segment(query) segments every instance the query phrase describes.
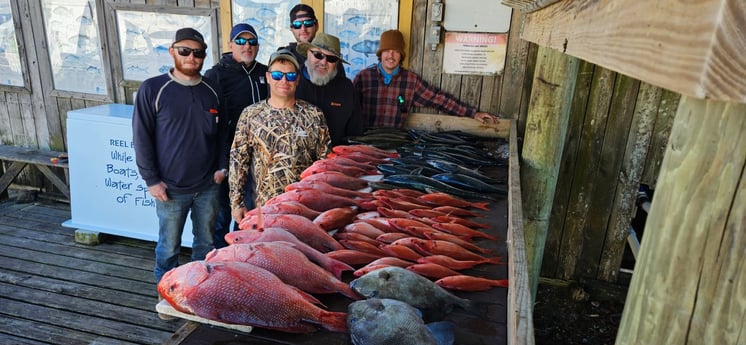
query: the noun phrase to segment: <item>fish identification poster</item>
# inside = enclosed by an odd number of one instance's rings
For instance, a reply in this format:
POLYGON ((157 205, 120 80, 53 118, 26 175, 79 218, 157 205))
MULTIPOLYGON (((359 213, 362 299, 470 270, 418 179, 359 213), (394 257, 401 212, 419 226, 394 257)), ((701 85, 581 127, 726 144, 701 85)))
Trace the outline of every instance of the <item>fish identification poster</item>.
POLYGON ((381 33, 387 30, 398 28, 398 17, 399 5, 398 0, 328 0, 324 2, 325 15, 324 20, 324 32, 340 38, 341 53, 344 59, 350 63, 349 65, 344 64, 346 74, 349 79, 353 79, 356 74, 365 67, 378 62, 376 54, 379 44, 381 33))

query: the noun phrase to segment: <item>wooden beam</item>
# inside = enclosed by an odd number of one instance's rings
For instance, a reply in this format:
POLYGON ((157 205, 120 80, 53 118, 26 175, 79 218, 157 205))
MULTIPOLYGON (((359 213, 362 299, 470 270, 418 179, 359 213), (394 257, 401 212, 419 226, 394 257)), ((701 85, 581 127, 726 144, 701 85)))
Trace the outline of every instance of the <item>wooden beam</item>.
POLYGON ((222 38, 219 45, 221 53, 230 51, 229 44, 231 37, 229 37, 233 25, 232 22, 232 0, 219 0, 219 12, 218 10, 219 26, 221 31, 218 37, 222 38))
POLYGON ((573 56, 663 88, 669 89, 690 97, 746 103, 746 35, 746 0, 711 0, 691 1, 669 0, 565 0, 527 15, 521 37, 542 46, 549 47, 573 56))
POLYGON ((533 300, 531 296, 527 266, 526 249, 523 222, 522 199, 519 157, 518 152, 516 120, 512 120, 510 128, 509 198, 508 229, 507 239, 509 252, 508 265, 510 286, 508 290, 508 304, 507 313, 508 325, 507 329, 508 335, 508 345, 532 345, 536 342, 534 338, 533 313, 532 306, 533 300))
POLYGON ((521 187, 524 197, 524 220, 529 278, 532 295, 535 301, 536 293, 545 244, 559 169, 566 136, 579 62, 580 61, 569 56, 548 48, 540 47, 537 58, 537 66, 533 79, 533 86, 529 105, 521 165, 522 172, 521 187))
POLYGON ((421 113, 410 113, 405 122, 405 128, 417 129, 432 132, 437 132, 458 130, 470 134, 482 137, 491 138, 508 138, 511 126, 511 120, 498 119, 498 123, 488 125, 467 117, 421 113))
POLYGON ((626 302, 616 344, 745 344, 746 340, 746 267, 743 259, 746 237, 744 226, 746 222, 746 104, 698 100, 684 97, 679 106, 646 225, 645 234, 626 302))
MULTIPOLYGON (((647 83, 642 83, 637 99, 637 107, 634 111, 633 122, 628 133, 627 147, 622 158, 623 163, 618 175, 613 204, 618 206, 611 210, 610 218, 599 270, 598 278, 605 281, 616 281, 621 265, 626 244, 629 239, 630 222, 634 217, 636 208, 635 204, 648 149, 650 145, 657 109, 648 105, 653 104, 659 104, 662 90, 647 83)), ((639 242, 635 245, 630 245, 636 259, 639 242)), ((630 243, 636 243, 636 238, 630 243)))

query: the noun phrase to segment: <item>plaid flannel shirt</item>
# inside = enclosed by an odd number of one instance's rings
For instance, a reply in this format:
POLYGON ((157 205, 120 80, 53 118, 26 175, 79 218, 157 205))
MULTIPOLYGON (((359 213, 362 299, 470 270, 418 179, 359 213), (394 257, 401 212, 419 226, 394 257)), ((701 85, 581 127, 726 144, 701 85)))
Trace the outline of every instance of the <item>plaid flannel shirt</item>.
POLYGON ((430 85, 415 73, 400 67, 398 74, 393 77, 389 85, 384 84, 383 78, 377 64, 366 68, 356 75, 353 83, 356 90, 361 96, 363 119, 366 127, 392 127, 399 128, 403 127, 409 110, 413 106, 433 108, 451 115, 473 117, 478 110, 463 103, 453 96, 430 85), (403 106, 399 104, 399 96, 403 97, 403 106))

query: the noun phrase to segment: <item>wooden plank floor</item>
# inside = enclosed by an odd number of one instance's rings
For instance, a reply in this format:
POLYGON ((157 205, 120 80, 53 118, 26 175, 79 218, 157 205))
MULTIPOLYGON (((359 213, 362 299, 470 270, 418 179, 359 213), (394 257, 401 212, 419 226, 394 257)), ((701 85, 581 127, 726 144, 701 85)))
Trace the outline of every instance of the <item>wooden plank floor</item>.
POLYGON ((74 229, 63 227, 61 223, 71 218, 69 205, 54 202, 20 203, 11 200, 0 203, 0 344, 162 344, 171 338, 175 331, 185 324, 183 320, 164 321, 158 318, 154 308, 158 298, 152 270, 154 265, 154 243, 112 236, 107 236, 101 244, 94 246, 81 245, 74 242, 74 229))

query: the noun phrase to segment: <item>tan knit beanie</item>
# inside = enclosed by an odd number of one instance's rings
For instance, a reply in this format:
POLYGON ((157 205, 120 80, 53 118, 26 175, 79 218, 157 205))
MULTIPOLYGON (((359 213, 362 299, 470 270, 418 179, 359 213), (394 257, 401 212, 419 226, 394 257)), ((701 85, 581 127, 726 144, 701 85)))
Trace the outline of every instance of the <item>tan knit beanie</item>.
POLYGON ((397 30, 389 30, 382 33, 380 38, 379 47, 376 53, 377 56, 380 60, 382 51, 391 50, 396 50, 400 52, 402 56, 402 61, 406 55, 404 50, 405 44, 403 36, 401 32, 397 30))

